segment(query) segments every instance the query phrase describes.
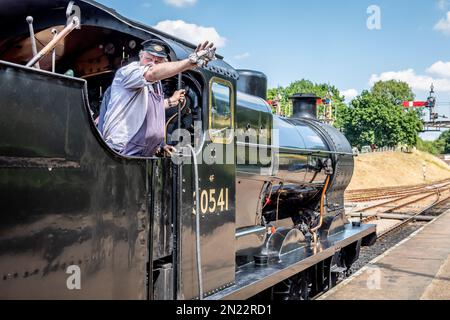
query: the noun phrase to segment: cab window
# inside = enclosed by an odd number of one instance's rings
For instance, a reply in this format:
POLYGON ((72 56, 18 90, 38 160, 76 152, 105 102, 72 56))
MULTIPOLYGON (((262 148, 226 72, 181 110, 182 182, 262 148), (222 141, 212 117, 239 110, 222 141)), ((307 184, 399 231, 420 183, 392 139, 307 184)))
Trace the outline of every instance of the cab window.
POLYGON ((211 81, 210 92, 211 92, 210 101, 210 136, 212 141, 216 143, 231 143, 233 136, 231 130, 233 127, 233 91, 231 83, 218 78, 211 81))

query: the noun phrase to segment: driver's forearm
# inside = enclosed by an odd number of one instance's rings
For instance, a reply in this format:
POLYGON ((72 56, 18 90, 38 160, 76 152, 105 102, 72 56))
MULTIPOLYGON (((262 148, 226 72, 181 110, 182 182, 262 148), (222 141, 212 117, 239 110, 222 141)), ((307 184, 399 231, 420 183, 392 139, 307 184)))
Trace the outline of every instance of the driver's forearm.
POLYGON ((154 82, 169 78, 192 68, 192 63, 187 59, 180 61, 163 63, 155 65, 148 69, 144 76, 145 76, 146 80, 150 82, 154 82))

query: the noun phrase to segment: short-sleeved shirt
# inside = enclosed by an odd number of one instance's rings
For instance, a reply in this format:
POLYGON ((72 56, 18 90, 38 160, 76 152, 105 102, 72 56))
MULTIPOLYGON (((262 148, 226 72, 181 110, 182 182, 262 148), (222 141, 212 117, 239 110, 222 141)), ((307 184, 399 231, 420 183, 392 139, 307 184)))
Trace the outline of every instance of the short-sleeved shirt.
POLYGON ((162 92, 162 87, 160 82, 156 82, 150 90, 150 96, 149 101, 152 102, 148 105, 146 118, 141 127, 134 137, 126 145, 122 153, 126 155, 148 157, 154 156, 158 148, 163 144, 165 136, 165 117, 164 96, 162 92))
POLYGON ((150 83, 144 78, 145 73, 152 65, 141 66, 139 62, 134 62, 118 70, 111 87, 111 98, 108 107, 103 128, 103 136, 105 140, 113 149, 126 155, 137 156, 153 156, 160 145, 164 142, 165 132, 165 119, 164 96, 162 89, 161 82, 150 83))

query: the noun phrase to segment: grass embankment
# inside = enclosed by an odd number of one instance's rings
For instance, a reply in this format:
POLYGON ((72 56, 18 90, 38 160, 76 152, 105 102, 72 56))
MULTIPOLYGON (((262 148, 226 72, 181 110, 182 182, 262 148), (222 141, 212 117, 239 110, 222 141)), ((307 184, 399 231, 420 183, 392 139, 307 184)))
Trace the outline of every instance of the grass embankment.
POLYGON ((418 151, 411 153, 392 152, 380 153, 362 154, 355 158, 355 172, 351 183, 348 190, 352 190, 374 188, 420 184, 425 183, 429 183, 450 178, 450 166, 438 158, 430 154, 418 151), (423 167, 425 163, 426 170, 426 180, 424 180, 423 167))

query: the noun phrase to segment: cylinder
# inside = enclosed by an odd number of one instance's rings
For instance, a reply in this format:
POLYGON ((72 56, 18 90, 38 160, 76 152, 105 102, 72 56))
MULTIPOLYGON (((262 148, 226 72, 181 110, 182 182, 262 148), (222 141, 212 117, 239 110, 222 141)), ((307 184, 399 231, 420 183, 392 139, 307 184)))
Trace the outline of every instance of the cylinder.
POLYGON ((293 103, 293 113, 292 118, 302 118, 317 119, 317 100, 319 99, 315 94, 309 93, 298 93, 290 97, 293 103))
POLYGON ((257 71, 249 70, 237 70, 238 74, 239 74, 239 78, 237 82, 237 90, 255 96, 257 96, 267 101, 267 78, 265 74, 261 72, 257 71))

